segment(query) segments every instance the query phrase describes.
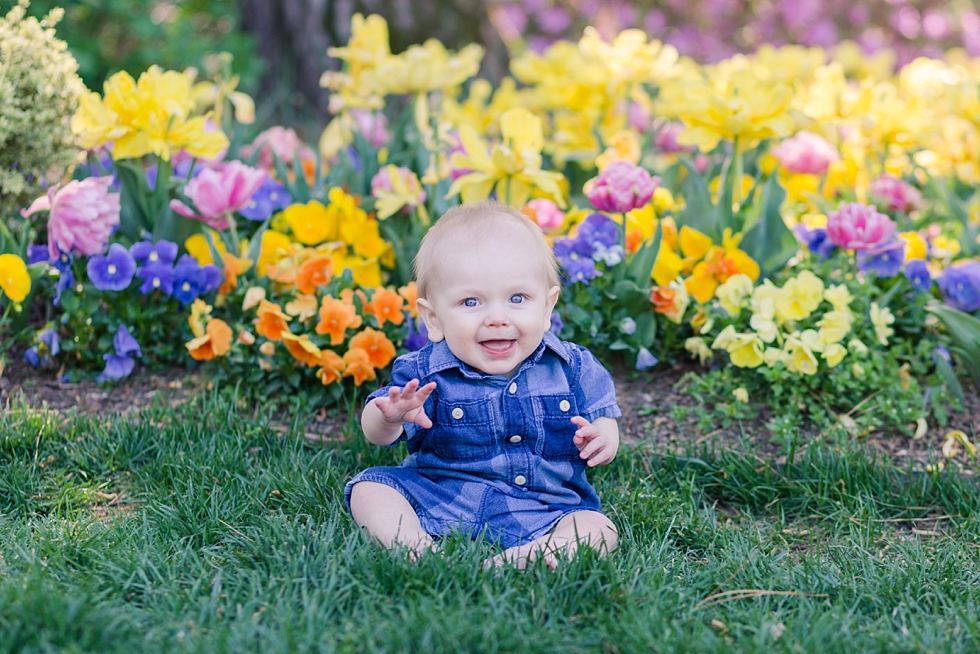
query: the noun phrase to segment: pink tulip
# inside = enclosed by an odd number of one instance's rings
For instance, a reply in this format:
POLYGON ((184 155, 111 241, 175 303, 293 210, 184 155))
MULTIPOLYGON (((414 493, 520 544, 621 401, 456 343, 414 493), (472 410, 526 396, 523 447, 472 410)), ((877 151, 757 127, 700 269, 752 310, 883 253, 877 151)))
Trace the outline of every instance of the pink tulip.
POLYGON ((170 206, 172 210, 183 216, 201 221, 218 230, 225 230, 229 227, 228 219, 231 213, 242 208, 264 181, 267 174, 264 170, 252 168, 236 160, 229 163, 221 169, 204 169, 185 186, 184 193, 193 203, 196 211, 177 200, 172 200, 170 206))
POLYGON ((827 220, 827 235, 834 244, 844 249, 861 251, 872 249, 890 239, 896 231, 896 224, 885 215, 878 212, 874 207, 860 203, 842 203, 838 210, 829 214, 827 220))
POLYGON ((112 177, 91 178, 74 180, 59 189, 59 185, 52 186, 45 195, 35 200, 29 208, 20 212, 25 219, 39 210, 50 210, 47 227, 49 252, 53 260, 63 252, 90 256, 102 254, 106 249, 112 230, 120 221, 120 193, 109 193, 112 177))
POLYGON ((590 202, 600 211, 624 213, 647 204, 661 181, 659 177, 653 177, 643 168, 629 161, 620 160, 612 163, 597 177, 588 181, 583 189, 590 202))
POLYGON ((274 126, 260 133, 250 145, 243 146, 240 150, 240 154, 243 159, 250 159, 258 150, 259 154, 256 164, 260 168, 271 171, 274 167, 273 152, 285 165, 297 165, 294 159, 297 152, 301 161, 314 161, 316 157, 315 153, 301 141, 293 128, 284 128, 280 126, 274 126))
POLYGON ((839 160, 840 156, 836 148, 819 135, 802 130, 791 138, 784 141, 774 148, 772 152, 784 169, 793 174, 806 174, 821 175, 825 173, 830 164, 839 160))
POLYGON ((880 205, 891 211, 909 212, 917 208, 922 200, 922 195, 915 187, 889 174, 883 174, 872 182, 870 189, 871 196, 880 205))
POLYGON ((668 122, 661 125, 657 130, 654 142, 655 147, 662 152, 670 154, 689 151, 693 148, 682 145, 677 141, 679 134, 684 131, 684 127, 682 123, 676 122, 668 122))
POLYGON ((351 114, 355 121, 357 129, 369 144, 377 148, 385 144, 389 138, 389 134, 387 128, 387 119, 381 112, 373 112, 361 109, 352 109, 351 114))
POLYGON ((545 198, 540 198, 529 201, 524 208, 523 212, 528 215, 543 229, 554 229, 560 227, 564 223, 565 215, 553 201, 545 198))

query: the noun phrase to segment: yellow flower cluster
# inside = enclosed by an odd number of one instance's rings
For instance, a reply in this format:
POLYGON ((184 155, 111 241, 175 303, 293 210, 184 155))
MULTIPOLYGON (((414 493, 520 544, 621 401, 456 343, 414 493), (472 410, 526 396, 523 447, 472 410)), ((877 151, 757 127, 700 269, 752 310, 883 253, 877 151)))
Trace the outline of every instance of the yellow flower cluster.
POLYGON ((135 81, 125 70, 115 74, 105 81, 103 97, 94 91, 82 94, 79 107, 71 119, 71 127, 83 148, 90 149, 113 143, 112 155, 114 159, 136 158, 153 153, 168 161, 181 148, 196 157, 211 159, 217 157, 229 144, 227 137, 215 125, 208 125, 208 115, 195 115, 195 97, 193 89, 193 73, 186 74, 174 71, 164 71, 157 66, 152 66, 135 81))
MULTIPOLYGON (((704 337, 711 328, 711 321, 701 327, 701 335, 687 340, 685 346, 688 351, 705 359, 711 356, 713 350, 725 350, 734 366, 754 369, 764 364, 771 367, 781 362, 790 372, 806 375, 817 374, 822 359, 828 369, 837 366, 849 352, 864 353, 868 348, 854 337, 844 346, 844 342, 851 333, 856 318, 849 307, 854 299, 846 285, 825 286, 824 282, 810 271, 803 271, 779 288, 769 280, 756 287, 746 275, 735 275, 716 289, 716 304, 733 320, 737 320, 744 309, 751 311, 748 331, 738 331, 733 323, 728 325, 714 338, 709 347, 704 337)), ((881 345, 885 346, 892 331, 888 326, 895 320, 889 310, 873 304, 869 315, 881 345)))
POLYGON ((674 237, 667 229, 652 274, 658 287, 665 287, 683 275, 688 275, 683 281, 687 293, 704 305, 714 296, 720 284, 724 284, 732 277, 740 274, 753 282, 759 278, 760 269, 757 263, 738 247, 742 235, 732 236, 731 231, 726 229, 722 244, 716 245, 710 237, 688 226, 682 226, 678 237, 674 237))

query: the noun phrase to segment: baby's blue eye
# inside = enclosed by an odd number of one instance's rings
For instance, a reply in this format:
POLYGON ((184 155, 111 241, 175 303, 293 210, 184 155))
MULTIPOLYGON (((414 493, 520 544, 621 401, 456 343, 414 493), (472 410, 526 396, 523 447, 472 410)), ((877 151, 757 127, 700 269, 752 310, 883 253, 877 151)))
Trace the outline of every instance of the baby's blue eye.
POLYGON ((473 298, 468 298, 463 301, 464 306, 469 307, 474 307, 477 305, 477 301, 473 298))
POLYGON ((523 294, 515 294, 511 296, 510 301, 515 304, 519 304, 523 302, 525 298, 523 294))

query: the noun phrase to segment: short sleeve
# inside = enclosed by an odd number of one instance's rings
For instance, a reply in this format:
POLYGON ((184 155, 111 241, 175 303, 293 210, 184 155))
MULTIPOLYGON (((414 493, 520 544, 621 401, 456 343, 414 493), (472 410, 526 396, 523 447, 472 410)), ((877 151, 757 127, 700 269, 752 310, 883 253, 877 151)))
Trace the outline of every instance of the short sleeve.
MULTIPOLYGON (((366 399, 365 406, 377 397, 387 397, 392 387, 402 388, 413 379, 420 379, 417 353, 414 352, 395 358, 392 369, 392 379, 390 383, 370 393, 366 399)), ((392 445, 396 444, 402 440, 411 439, 420 428, 416 423, 403 423, 404 433, 392 445)), ((430 397, 425 406, 427 414, 431 415, 431 404, 434 398, 430 397)))
POLYGON ((600 417, 617 418, 623 415, 616 401, 616 390, 612 376, 606 369, 586 347, 569 344, 579 349, 581 364, 578 377, 578 382, 580 386, 580 397, 584 398, 584 406, 579 410, 582 417, 591 422, 600 417))

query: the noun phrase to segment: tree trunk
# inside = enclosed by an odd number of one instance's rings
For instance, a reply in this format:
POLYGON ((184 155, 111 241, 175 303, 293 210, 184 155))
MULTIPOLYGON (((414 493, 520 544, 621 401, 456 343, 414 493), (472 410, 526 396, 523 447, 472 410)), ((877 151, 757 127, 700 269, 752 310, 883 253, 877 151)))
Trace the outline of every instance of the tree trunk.
POLYGON ((329 117, 327 110, 329 93, 318 84, 323 71, 338 69, 340 61, 327 56, 326 48, 345 45, 350 37, 350 25, 353 14, 380 14, 388 21, 392 52, 397 53, 416 43, 421 43, 429 38, 436 38, 452 50, 473 42, 481 43, 488 49, 480 74, 497 81, 507 72, 507 50, 489 19, 485 3, 480 0, 239 0, 244 30, 256 36, 259 53, 267 62, 258 98, 282 93, 295 104, 307 104, 324 123, 329 117), (306 101, 297 103, 296 92, 306 101))

